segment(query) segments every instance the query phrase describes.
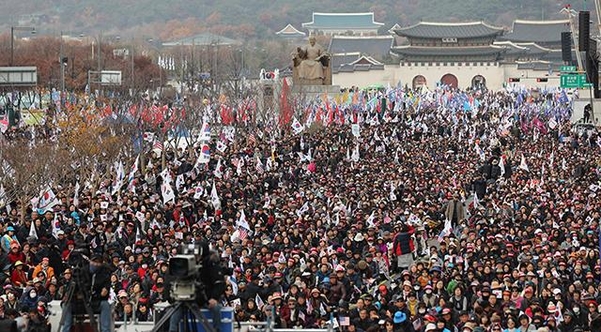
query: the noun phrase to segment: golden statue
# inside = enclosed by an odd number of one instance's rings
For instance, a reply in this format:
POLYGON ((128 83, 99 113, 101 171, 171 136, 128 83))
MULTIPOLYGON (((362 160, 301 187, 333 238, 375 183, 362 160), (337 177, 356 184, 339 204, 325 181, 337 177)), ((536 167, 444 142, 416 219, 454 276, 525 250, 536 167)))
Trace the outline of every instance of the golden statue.
POLYGON ((329 69, 329 56, 321 45, 317 44, 315 36, 309 36, 309 44, 303 47, 297 47, 296 52, 293 52, 294 76, 296 82, 301 84, 324 85, 331 85, 331 72, 329 69))

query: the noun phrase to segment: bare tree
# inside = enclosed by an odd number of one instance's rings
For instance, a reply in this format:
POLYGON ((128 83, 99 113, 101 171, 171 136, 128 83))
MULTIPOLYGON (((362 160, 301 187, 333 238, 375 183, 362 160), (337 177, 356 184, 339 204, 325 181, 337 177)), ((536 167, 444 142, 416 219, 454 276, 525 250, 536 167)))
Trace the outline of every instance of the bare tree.
MULTIPOLYGON (((41 192, 48 187, 62 182, 66 174, 70 172, 69 168, 64 166, 69 160, 68 155, 64 149, 60 149, 52 140, 35 140, 19 135, 16 137, 4 138, 0 150, 0 156, 2 160, 2 166, 0 170, 0 181, 5 188, 6 202, 16 201, 20 207, 20 218, 23 223, 27 209, 32 199, 39 198, 41 192)), ((16 136, 16 133, 11 133, 16 136)))

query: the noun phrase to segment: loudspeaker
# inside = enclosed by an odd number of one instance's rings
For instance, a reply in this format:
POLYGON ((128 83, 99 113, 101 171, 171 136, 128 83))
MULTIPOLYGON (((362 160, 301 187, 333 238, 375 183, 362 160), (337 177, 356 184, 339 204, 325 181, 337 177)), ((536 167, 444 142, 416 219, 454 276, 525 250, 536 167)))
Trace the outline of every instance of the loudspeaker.
POLYGON ((571 64, 572 62, 572 36, 571 32, 562 32, 561 35, 562 57, 562 61, 567 62, 565 63, 571 64))
POLYGON ((590 11, 580 11, 579 14, 579 51, 584 52, 589 51, 590 29, 590 11))

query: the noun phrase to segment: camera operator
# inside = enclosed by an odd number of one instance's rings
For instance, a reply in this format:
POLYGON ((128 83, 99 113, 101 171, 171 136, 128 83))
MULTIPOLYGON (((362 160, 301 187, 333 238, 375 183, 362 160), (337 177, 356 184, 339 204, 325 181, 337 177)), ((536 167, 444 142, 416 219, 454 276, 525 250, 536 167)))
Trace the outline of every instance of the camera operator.
POLYGON ((111 308, 108 302, 110 285, 110 271, 108 267, 103 264, 103 257, 100 255, 94 255, 90 260, 87 271, 85 268, 79 267, 81 276, 80 284, 76 284, 74 279, 70 280, 68 285, 64 287, 86 287, 90 292, 90 298, 83 298, 83 292, 76 288, 71 299, 64 298, 62 303, 64 315, 64 323, 62 332, 70 332, 73 321, 73 310, 79 302, 87 301, 93 312, 100 312, 100 332, 109 332, 111 323, 111 308), (88 282, 82 282, 83 279, 88 282))
MULTIPOLYGON (((201 294, 197 294, 197 303, 201 307, 205 307, 210 310, 212 317, 213 328, 215 332, 219 332, 221 324, 221 311, 222 307, 221 303, 226 287, 225 278, 219 255, 215 252, 210 250, 207 241, 202 241, 200 245, 202 249, 202 255, 196 258, 198 263, 202 263, 202 268, 199 273, 199 280, 202 284, 201 288, 202 290, 201 294)), ((169 332, 177 332, 179 325, 183 318, 183 312, 181 306, 180 309, 174 312, 170 318, 169 327, 169 332)))
POLYGON ((51 327, 47 320, 38 310, 38 308, 30 308, 28 317, 27 332, 50 332, 51 327))

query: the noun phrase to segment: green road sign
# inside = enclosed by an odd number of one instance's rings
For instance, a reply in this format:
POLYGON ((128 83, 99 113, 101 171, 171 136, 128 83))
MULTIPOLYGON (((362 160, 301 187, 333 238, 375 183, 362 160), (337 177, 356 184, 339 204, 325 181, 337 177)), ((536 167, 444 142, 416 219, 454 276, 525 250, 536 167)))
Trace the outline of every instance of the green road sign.
POLYGON ((585 84, 587 84, 586 79, 586 74, 561 74, 560 77, 560 87, 563 88, 580 88, 585 87, 585 84))
POLYGON ((560 72, 574 72, 578 69, 577 68, 576 66, 560 66, 560 72))

